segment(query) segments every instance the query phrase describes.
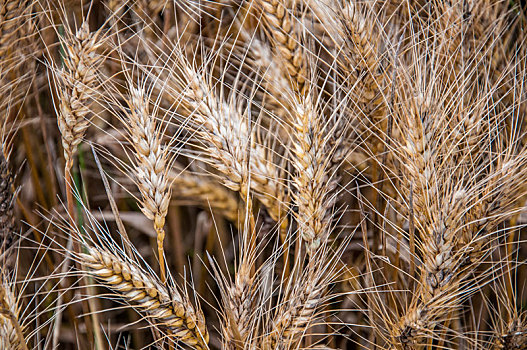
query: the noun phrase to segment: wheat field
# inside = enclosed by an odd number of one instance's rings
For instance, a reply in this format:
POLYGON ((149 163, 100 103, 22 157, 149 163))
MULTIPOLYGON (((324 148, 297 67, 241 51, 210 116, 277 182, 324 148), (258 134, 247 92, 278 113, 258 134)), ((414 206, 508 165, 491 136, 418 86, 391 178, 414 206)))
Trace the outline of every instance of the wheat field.
POLYGON ((44 349, 349 350, 527 350, 527 209, 527 4, 513 0, 0 0, 0 349, 44 349))

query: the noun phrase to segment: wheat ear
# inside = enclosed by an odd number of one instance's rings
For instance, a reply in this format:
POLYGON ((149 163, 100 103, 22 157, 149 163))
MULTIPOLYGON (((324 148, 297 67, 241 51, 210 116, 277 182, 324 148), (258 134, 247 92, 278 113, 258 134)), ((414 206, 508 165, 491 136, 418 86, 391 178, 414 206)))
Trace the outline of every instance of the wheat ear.
POLYGON ((330 264, 324 257, 323 249, 316 252, 316 258, 310 261, 309 265, 301 276, 295 276, 296 280, 289 286, 291 290, 283 295, 284 298, 277 308, 276 313, 272 321, 271 329, 269 333, 263 340, 263 345, 265 349, 291 349, 295 348, 306 333, 307 329, 311 326, 317 317, 317 313, 327 299, 326 290, 328 286, 328 282, 332 280, 334 272, 331 271, 330 264))
POLYGON ((12 349, 29 350, 23 333, 23 328, 19 321, 19 312, 17 300, 12 290, 10 285, 6 283, 6 276, 2 274, 2 281, 0 284, 0 348, 8 350, 12 349))
POLYGON ((265 24, 276 49, 286 64, 287 72, 292 84, 293 90, 302 95, 306 92, 306 64, 303 49, 295 30, 295 17, 293 16, 292 9, 287 8, 281 0, 258 0, 256 4, 262 12, 265 24))
POLYGON ((93 101, 94 89, 96 88, 97 70, 102 61, 102 56, 97 53, 97 49, 101 46, 102 42, 99 37, 98 33, 90 33, 87 21, 84 21, 75 34, 66 29, 68 34, 62 42, 64 49, 64 68, 53 72, 56 78, 59 101, 58 118, 58 125, 61 133, 67 169, 71 169, 76 148, 82 140, 89 124, 90 107, 93 101))
POLYGON ((225 299, 224 300, 224 312, 226 320, 223 323, 223 332, 226 349, 236 349, 246 346, 250 340, 251 333, 255 333, 254 310, 256 299, 256 291, 254 285, 254 278, 250 275, 251 266, 242 260, 240 268, 236 272, 234 284, 224 286, 225 299))
MULTIPOLYGON (((337 56, 337 61, 343 72, 344 84, 351 90, 352 104, 351 108, 360 116, 366 116, 371 124, 365 128, 371 133, 382 127, 380 118, 385 116, 384 98, 381 87, 383 75, 380 71, 380 59, 377 53, 377 46, 373 36, 371 23, 367 23, 367 18, 363 15, 358 3, 351 1, 346 3, 342 9, 339 28, 342 38, 342 49, 344 53, 337 56)), ((373 153, 379 151, 375 143, 373 153)), ((362 121, 360 127, 366 123, 362 121)))
MULTIPOLYGON (((526 150, 514 151, 520 139, 510 138, 513 145, 505 146, 491 143, 484 128, 464 132, 460 142, 448 127, 450 120, 448 116, 442 118, 427 108, 426 103, 415 107, 415 113, 405 113, 404 119, 408 119, 408 130, 403 137, 405 144, 399 149, 403 166, 403 188, 413 196, 416 224, 420 239, 417 245, 423 260, 419 268, 419 287, 412 299, 411 306, 398 324, 395 338, 399 340, 403 347, 419 343, 423 337, 430 337, 437 326, 446 321, 448 313, 456 311, 464 300, 473 292, 474 286, 466 283, 468 276, 477 272, 477 268, 492 248, 491 243, 499 237, 494 231, 498 226, 517 212, 518 199, 524 197, 526 190, 524 182, 527 174, 525 168, 526 150), (482 150, 478 157, 472 157, 472 142, 466 142, 474 137, 481 142, 485 140, 489 144, 480 146, 482 150), (485 147, 493 147, 493 153, 486 154, 485 147), (470 171, 478 173, 479 177, 475 179, 470 171), (420 118, 424 115, 429 116, 430 120, 420 118)), ((482 116, 475 115, 476 120, 482 116)), ((473 116, 465 115, 467 119, 473 116)))
POLYGON ((240 209, 238 204, 238 200, 235 195, 222 185, 206 176, 191 173, 189 170, 182 170, 176 166, 177 171, 171 171, 168 175, 169 181, 172 185, 172 194, 173 198, 177 198, 179 202, 188 203, 192 205, 198 205, 207 210, 210 209, 220 214, 233 223, 237 223, 240 209))
POLYGON ((198 134, 207 147, 208 157, 215 168, 225 175, 224 184, 232 190, 240 193, 242 200, 247 201, 249 190, 266 208, 270 216, 275 220, 285 222, 287 200, 280 170, 272 161, 272 151, 259 144, 253 136, 248 124, 248 118, 237 108, 217 97, 204 78, 187 64, 182 67, 188 86, 184 91, 186 102, 193 113, 191 121, 198 134), (247 163, 247 158, 251 159, 247 163))
POLYGON ((130 139, 135 151, 137 167, 135 168, 137 184, 142 195, 141 210, 153 222, 157 237, 157 245, 161 274, 161 279, 164 284, 166 279, 163 244, 165 236, 164 224, 171 198, 171 188, 168 178, 168 172, 170 168, 170 159, 167 147, 162 147, 161 140, 163 135, 157 124, 156 117, 149 112, 148 102, 142 89, 130 86, 130 109, 127 126, 130 139))
POLYGON ((206 350, 209 336, 201 312, 195 310, 186 297, 182 296, 176 289, 169 290, 151 275, 144 272, 137 266, 109 252, 94 248, 88 248, 88 253, 79 254, 80 262, 89 269, 89 273, 101 281, 103 285, 114 292, 139 312, 146 315, 148 320, 155 326, 168 331, 167 337, 175 342, 179 341, 199 350, 206 350))
POLYGON ((293 184, 296 190, 293 195, 298 208, 296 215, 300 234, 306 243, 308 252, 311 256, 326 240, 329 233, 331 212, 335 199, 334 189, 336 188, 336 169, 332 161, 332 155, 333 151, 329 141, 333 138, 333 130, 323 118, 323 114, 311 103, 311 96, 307 95, 302 102, 296 104, 294 108, 293 124, 292 151, 293 155, 292 164, 295 170, 293 178, 293 184))

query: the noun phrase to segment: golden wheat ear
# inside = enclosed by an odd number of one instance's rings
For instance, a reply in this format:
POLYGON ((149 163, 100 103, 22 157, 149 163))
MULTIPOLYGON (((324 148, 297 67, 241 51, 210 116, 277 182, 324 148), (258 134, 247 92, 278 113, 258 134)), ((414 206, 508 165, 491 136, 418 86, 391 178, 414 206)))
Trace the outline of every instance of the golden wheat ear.
MULTIPOLYGON (((152 329, 157 342, 169 342, 172 346, 183 343, 192 348, 200 350, 208 349, 209 334, 207 330, 204 316, 201 310, 190 303, 190 297, 185 290, 181 290, 173 284, 173 280, 169 274, 166 282, 162 282, 153 272, 150 268, 141 262, 139 253, 131 246, 126 246, 127 253, 116 244, 105 227, 96 221, 87 208, 83 208, 88 222, 82 229, 89 233, 81 233, 80 228, 71 225, 68 220, 64 220, 62 230, 73 237, 83 248, 82 254, 65 250, 65 254, 71 255, 81 269, 81 276, 92 276, 98 281, 98 285, 111 291, 111 295, 127 304, 147 321, 152 329)), ((105 297, 105 294, 98 292, 94 296, 105 297)))
POLYGON ((56 104, 58 125, 62 136, 62 141, 67 169, 71 169, 76 148, 82 141, 89 124, 91 116, 90 108, 94 99, 94 91, 98 85, 97 78, 97 71, 103 61, 103 57, 98 51, 102 44, 99 32, 91 33, 89 27, 88 22, 84 21, 76 32, 65 25, 65 34, 61 41, 64 52, 62 68, 58 63, 51 71, 56 85, 56 91, 58 100, 56 104))
POLYGON ((163 126, 149 110, 149 101, 142 87, 136 87, 129 85, 129 105, 130 111, 127 115, 126 125, 129 131, 129 138, 135 151, 135 171, 136 182, 142 195, 141 210, 153 223, 157 236, 158 254, 161 270, 161 279, 164 284, 166 280, 163 243, 165 236, 164 224, 171 198, 171 187, 169 182, 168 173, 174 158, 170 155, 169 145, 162 144, 163 132, 163 126))
POLYGON ((88 268, 87 273, 98 279, 101 284, 112 291, 142 315, 154 327, 165 333, 165 338, 173 344, 180 342, 199 350, 207 349, 208 335, 205 325, 203 315, 190 304, 188 297, 179 293, 176 289, 168 288, 157 278, 129 260, 123 257, 100 248, 89 248, 87 253, 79 254, 79 260, 88 268))
POLYGON ((183 126, 194 136, 186 142, 200 151, 199 157, 222 174, 224 185, 240 194, 241 200, 249 202, 249 193, 261 203, 275 221, 284 222, 287 215, 288 198, 283 179, 283 170, 275 163, 273 150, 260 143, 258 130, 251 120, 250 112, 243 101, 244 96, 235 91, 226 97, 226 86, 214 83, 215 79, 208 71, 209 67, 205 65, 196 67, 187 60, 178 50, 174 56, 168 59, 174 63, 173 71, 166 79, 152 71, 151 80, 166 84, 166 92, 174 96, 178 96, 179 103, 186 112, 181 116, 175 112, 174 122, 183 126))

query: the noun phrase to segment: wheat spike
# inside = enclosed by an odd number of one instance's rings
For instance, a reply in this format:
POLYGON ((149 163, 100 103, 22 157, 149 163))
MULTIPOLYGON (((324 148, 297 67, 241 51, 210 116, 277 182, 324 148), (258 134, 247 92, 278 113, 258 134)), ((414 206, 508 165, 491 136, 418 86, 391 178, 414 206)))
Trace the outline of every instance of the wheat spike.
POLYGON ((249 188, 254 196, 264 205, 273 219, 279 221, 285 217, 286 206, 287 202, 285 190, 281 180, 280 170, 271 160, 272 153, 255 140, 249 127, 247 118, 235 107, 217 97, 201 75, 193 70, 188 64, 182 68, 189 85, 184 92, 188 104, 193 112, 191 122, 207 146, 207 156, 215 168, 226 176, 224 183, 229 188, 234 191, 240 192, 242 200, 246 200, 249 188), (247 157, 251 159, 247 165, 247 157))
POLYGON ((201 312, 195 310, 188 300, 177 291, 173 289, 169 290, 152 276, 143 272, 140 268, 108 252, 95 248, 88 248, 88 254, 79 254, 81 262, 89 269, 89 273, 101 281, 105 287, 109 288, 122 298, 139 312, 146 315, 148 320, 156 327, 167 330, 167 337, 175 342, 179 341, 200 350, 207 349, 208 335, 201 312))
POLYGON ((154 224, 154 228, 157 234, 158 253, 161 269, 161 277, 163 284, 166 280, 163 245, 165 234, 164 226, 171 196, 171 188, 168 177, 171 162, 168 152, 168 147, 163 147, 161 143, 162 134, 157 124, 156 117, 149 112, 148 102, 142 89, 130 86, 130 110, 127 127, 129 131, 129 136, 135 151, 137 165, 135 169, 136 175, 136 182, 142 195, 141 210, 154 224))
POLYGON ((226 319, 223 325, 223 332, 226 349, 236 349, 242 347, 246 347, 250 342, 250 335, 256 333, 255 327, 254 316, 255 303, 257 299, 254 287, 254 280, 250 276, 249 266, 243 263, 241 267, 236 273, 234 285, 226 286, 224 303, 226 319))
POLYGON ((331 278, 325 269, 324 260, 321 255, 317 255, 320 260, 315 264, 310 264, 304 274, 292 286, 291 292, 287 293, 283 304, 278 307, 277 313, 273 319, 270 333, 263 341, 264 349, 275 349, 279 348, 290 349, 295 348, 305 334, 307 329, 317 317, 317 312, 326 298, 325 291, 327 287, 327 281, 331 278))
POLYGON ((89 125, 90 107, 93 101, 97 80, 97 70, 102 61, 102 56, 96 52, 103 42, 97 33, 91 33, 87 22, 85 20, 74 35, 66 26, 67 36, 62 41, 65 53, 64 58, 64 68, 53 71, 57 85, 57 92, 59 100, 58 107, 58 125, 61 133, 67 170, 73 166, 73 157, 76 151, 76 147, 80 144, 89 125))
POLYGON ((173 171, 168 174, 169 180, 172 185, 172 197, 182 202, 200 206, 206 210, 210 209, 220 214, 233 223, 237 223, 240 210, 237 199, 234 194, 219 183, 208 177, 194 174, 188 170, 181 170, 174 166, 178 171, 173 171))
MULTIPOLYGON (((260 0, 255 3, 263 13, 264 20, 275 47, 286 64, 286 72, 289 76, 294 91, 302 95, 306 92, 306 64, 303 49, 295 30, 296 22, 295 24, 296 16, 291 12, 295 10, 289 7, 281 0, 260 0)), ((286 2, 288 5, 295 4, 293 0, 292 2, 286 2)))
POLYGON ((296 190, 293 196, 298 207, 296 218, 299 225, 299 231, 308 248, 308 252, 311 256, 327 239, 331 223, 330 218, 335 196, 333 192, 336 187, 336 171, 335 166, 332 162, 332 146, 329 142, 333 135, 333 129, 323 120, 322 115, 310 101, 311 96, 307 96, 301 103, 296 104, 294 112, 292 150, 293 155, 292 164, 296 171, 292 181, 296 190))

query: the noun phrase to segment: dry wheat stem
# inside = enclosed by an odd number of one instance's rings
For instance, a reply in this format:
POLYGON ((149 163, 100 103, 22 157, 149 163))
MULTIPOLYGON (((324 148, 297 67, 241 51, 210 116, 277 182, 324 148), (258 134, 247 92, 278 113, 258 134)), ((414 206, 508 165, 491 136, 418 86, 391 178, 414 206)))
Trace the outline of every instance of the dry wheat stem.
POLYGON ((176 289, 169 290, 152 276, 144 272, 137 266, 115 255, 97 248, 87 248, 88 254, 79 254, 80 261, 89 269, 89 273, 98 279, 106 287, 110 289, 123 299, 140 313, 146 315, 146 319, 156 328, 167 330, 167 338, 174 342, 182 342, 196 349, 201 350, 207 349, 208 335, 203 316, 199 310, 195 310, 186 297, 181 295, 176 289))

